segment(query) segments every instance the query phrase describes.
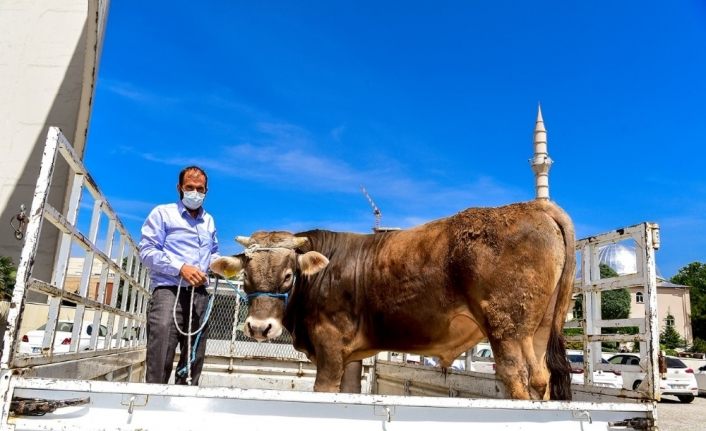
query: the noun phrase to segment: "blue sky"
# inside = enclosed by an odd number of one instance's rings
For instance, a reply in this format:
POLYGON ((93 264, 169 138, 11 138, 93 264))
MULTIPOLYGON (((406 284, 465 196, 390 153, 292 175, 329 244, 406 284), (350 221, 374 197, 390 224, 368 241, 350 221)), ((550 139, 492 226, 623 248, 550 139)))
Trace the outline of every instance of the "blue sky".
POLYGON ((176 200, 176 178, 183 165, 198 164, 208 171, 210 188, 205 206, 215 217, 224 254, 241 250, 232 237, 263 229, 303 230, 314 228, 369 232, 375 218, 359 186, 364 185, 382 211, 382 226, 409 227, 474 206, 493 206, 534 199, 534 179, 529 164, 537 105, 541 102, 549 140, 551 197, 573 217, 579 238, 648 220, 660 223, 663 242, 656 259, 663 275, 672 277, 681 266, 706 258, 706 4, 695 0, 665 3, 648 1, 440 2, 185 2, 111 2, 84 163, 136 239, 142 222, 154 205, 176 200))

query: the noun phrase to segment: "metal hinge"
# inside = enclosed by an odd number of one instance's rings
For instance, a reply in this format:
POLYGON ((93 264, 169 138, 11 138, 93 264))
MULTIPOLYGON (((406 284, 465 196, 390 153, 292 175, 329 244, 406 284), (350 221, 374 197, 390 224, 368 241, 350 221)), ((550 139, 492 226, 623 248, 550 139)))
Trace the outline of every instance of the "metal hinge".
POLYGON ((24 237, 24 227, 28 222, 28 218, 26 214, 25 205, 21 203, 19 212, 11 218, 10 225, 14 231, 14 235, 17 240, 22 240, 24 237), (14 224, 17 222, 17 225, 14 224))
POLYGON ((629 429, 641 431, 648 431, 654 429, 654 419, 650 418, 638 417, 615 422, 609 422, 608 424, 610 429, 629 429))
POLYGON ((406 396, 410 396, 411 394, 411 381, 409 380, 405 380, 403 384, 403 394, 406 396))
POLYGON ((379 405, 375 405, 374 408, 374 415, 377 416, 382 416, 386 419, 384 420, 389 423, 394 415, 395 411, 395 406, 390 407, 390 406, 379 405))
POLYGON ((14 416, 41 416, 53 412, 59 408, 83 405, 90 403, 90 398, 81 398, 61 400, 54 400, 34 398, 13 397, 10 408, 10 414, 14 416))

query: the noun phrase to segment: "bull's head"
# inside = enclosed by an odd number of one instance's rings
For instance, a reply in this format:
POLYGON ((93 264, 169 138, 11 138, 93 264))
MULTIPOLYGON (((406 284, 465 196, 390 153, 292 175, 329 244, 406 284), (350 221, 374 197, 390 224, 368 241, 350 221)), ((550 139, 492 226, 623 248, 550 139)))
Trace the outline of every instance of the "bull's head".
POLYGON ((249 301, 249 311, 243 328, 246 335, 259 341, 275 338, 281 335, 283 328, 282 320, 288 298, 295 286, 297 277, 313 275, 325 268, 329 261, 326 257, 315 251, 303 253, 297 251, 309 241, 306 237, 295 237, 287 232, 257 232, 250 237, 236 237, 237 241, 246 247, 244 253, 231 257, 222 257, 211 263, 211 271, 228 278, 243 272, 244 289, 249 301))

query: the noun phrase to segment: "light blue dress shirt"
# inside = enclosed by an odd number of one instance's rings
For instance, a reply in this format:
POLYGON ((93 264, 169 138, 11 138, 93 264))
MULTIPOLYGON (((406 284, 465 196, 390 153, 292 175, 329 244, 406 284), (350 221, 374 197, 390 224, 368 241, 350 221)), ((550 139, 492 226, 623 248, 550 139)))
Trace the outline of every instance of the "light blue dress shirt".
MULTIPOLYGON (((160 286, 174 286, 180 283, 180 269, 185 264, 196 266, 203 272, 207 272, 211 262, 219 257, 215 224, 211 215, 201 208, 197 217, 192 217, 182 202, 160 205, 153 209, 144 223, 141 230, 141 240, 139 244, 140 256, 143 263, 150 271, 150 290, 160 286)), ((187 281, 181 280, 182 287, 188 285, 187 281)))

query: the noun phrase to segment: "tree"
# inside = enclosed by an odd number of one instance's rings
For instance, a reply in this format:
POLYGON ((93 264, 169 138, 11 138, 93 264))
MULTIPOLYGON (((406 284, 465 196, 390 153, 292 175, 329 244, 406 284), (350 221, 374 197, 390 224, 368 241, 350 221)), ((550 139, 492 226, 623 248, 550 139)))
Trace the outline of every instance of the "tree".
POLYGON ((691 318, 692 316, 692 329, 694 337, 702 340, 706 340, 706 263, 692 262, 679 270, 678 272, 670 281, 674 283, 690 286, 691 318))
MULTIPOLYGON (((631 304, 631 297, 628 289, 622 289, 612 290, 601 292, 601 319, 621 319, 628 318, 630 314, 631 304)), ((622 327, 620 328, 602 328, 602 334, 634 334, 638 332, 638 328, 634 327, 622 327)), ((609 278, 618 276, 619 274, 606 264, 600 263, 599 268, 601 278, 609 278)), ((578 317, 583 317, 583 295, 579 295, 576 300, 574 306, 574 315, 578 317)), ((603 342, 603 348, 614 349, 618 347, 617 343, 613 342, 603 342)))
MULTIPOLYGON (((673 325, 667 324, 660 334, 660 345, 662 345, 667 349, 674 349, 678 347, 682 347, 686 344, 684 340, 676 330, 673 325)), ((674 317, 670 314, 668 314, 666 320, 668 322, 674 322, 674 317)))
MULTIPOLYGON (((631 302, 630 292, 626 289, 618 289, 602 292, 601 295, 601 315, 603 319, 621 319, 629 317, 631 302)), ((607 278, 619 276, 612 268, 602 263, 599 265, 601 278, 607 278)), ((583 295, 578 296, 574 305, 574 314, 578 317, 583 316, 583 295)))
POLYGON ((13 263, 11 258, 4 256, 0 256, 0 294, 3 300, 7 300, 11 299, 16 279, 16 268, 13 263))

